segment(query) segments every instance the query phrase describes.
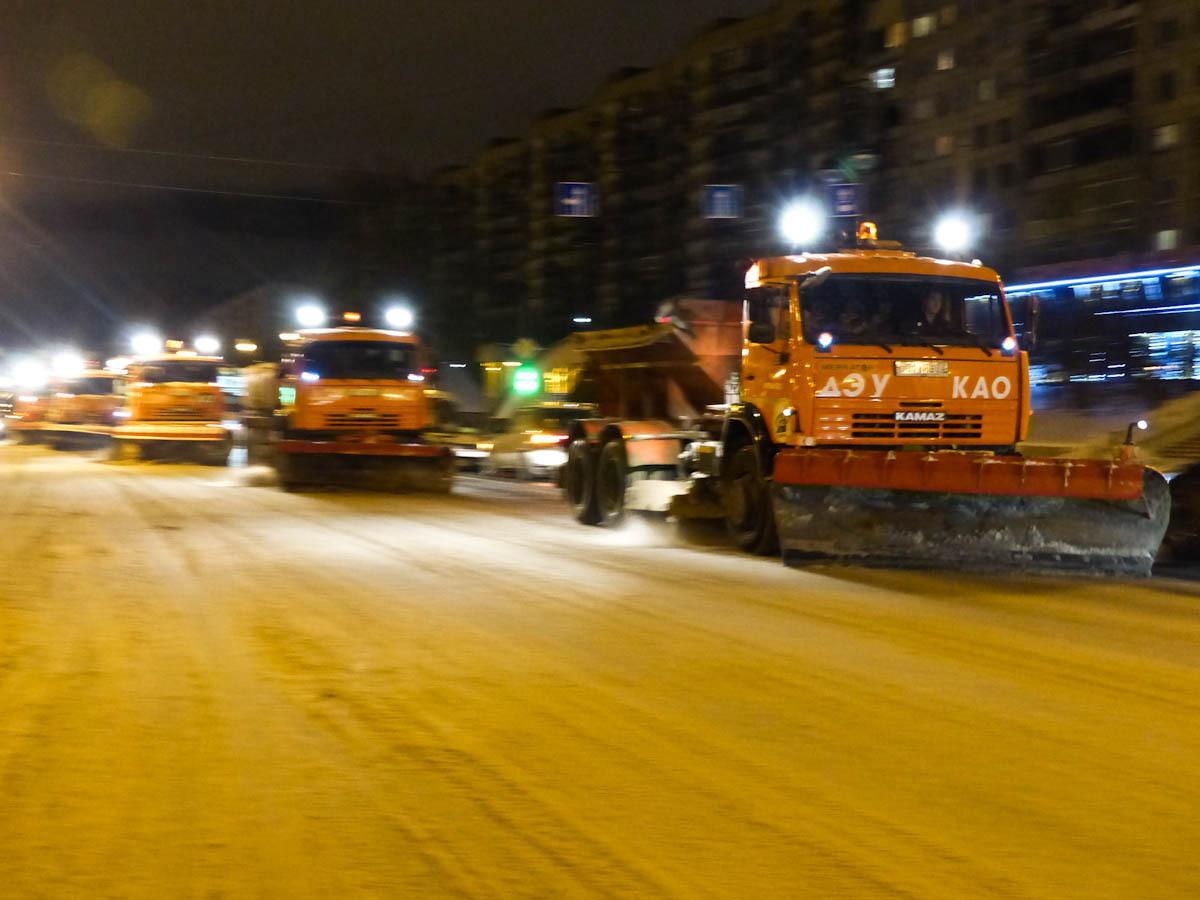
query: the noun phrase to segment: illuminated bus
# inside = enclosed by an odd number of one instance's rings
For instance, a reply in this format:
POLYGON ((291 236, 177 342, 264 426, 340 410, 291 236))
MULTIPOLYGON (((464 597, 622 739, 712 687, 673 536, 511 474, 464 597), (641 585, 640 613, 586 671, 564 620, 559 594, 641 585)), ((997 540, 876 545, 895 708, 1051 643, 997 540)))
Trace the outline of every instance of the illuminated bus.
POLYGON ((1008 285, 1005 285, 1016 326, 1031 357, 1031 378, 1035 383, 1094 382, 1128 379, 1200 380, 1200 264, 1008 285))

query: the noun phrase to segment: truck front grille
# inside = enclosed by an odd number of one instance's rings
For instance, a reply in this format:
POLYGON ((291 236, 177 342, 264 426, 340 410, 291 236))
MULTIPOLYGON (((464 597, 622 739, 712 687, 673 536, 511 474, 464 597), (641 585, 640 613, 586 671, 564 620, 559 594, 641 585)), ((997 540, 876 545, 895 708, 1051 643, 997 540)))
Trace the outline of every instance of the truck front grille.
POLYGON ((895 421, 895 412, 873 413, 829 414, 818 416, 817 435, 821 440, 875 440, 902 443, 918 443, 930 441, 942 441, 953 442, 979 440, 983 433, 983 414, 947 414, 942 422, 895 421))
POLYGON ((176 407, 157 410, 149 417, 149 421, 205 421, 212 420, 213 416, 207 410, 191 407, 176 407))
POLYGON ((382 413, 372 410, 364 410, 353 410, 347 413, 328 414, 325 419, 325 425, 329 428, 368 428, 388 430, 401 429, 405 424, 397 413, 382 413))

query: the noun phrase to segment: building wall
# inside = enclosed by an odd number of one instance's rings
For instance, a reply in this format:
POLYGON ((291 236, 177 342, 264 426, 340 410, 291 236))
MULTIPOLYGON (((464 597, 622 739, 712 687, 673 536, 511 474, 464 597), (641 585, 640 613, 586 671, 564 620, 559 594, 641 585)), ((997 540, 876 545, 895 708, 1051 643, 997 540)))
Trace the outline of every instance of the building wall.
POLYGON ((1189 0, 846 0, 780 0, 757 17, 712 23, 672 59, 651 70, 622 70, 580 108, 547 112, 521 138, 495 143, 466 166, 440 173, 435 180, 431 293, 433 305, 454 310, 455 338, 508 343, 526 337, 546 345, 572 330, 575 316, 591 317, 595 328, 643 322, 670 296, 730 298, 738 296, 745 259, 784 250, 774 229, 783 202, 828 180, 851 178, 863 183, 866 213, 879 220, 882 235, 927 248, 937 213, 956 205, 977 211, 985 237, 979 255, 1005 271, 1119 254, 1179 253, 1200 240, 1200 10, 1189 0), (566 181, 594 182, 600 199, 593 219, 554 216, 554 185, 566 181), (743 207, 739 219, 705 219, 702 189, 709 184, 740 184, 743 207))

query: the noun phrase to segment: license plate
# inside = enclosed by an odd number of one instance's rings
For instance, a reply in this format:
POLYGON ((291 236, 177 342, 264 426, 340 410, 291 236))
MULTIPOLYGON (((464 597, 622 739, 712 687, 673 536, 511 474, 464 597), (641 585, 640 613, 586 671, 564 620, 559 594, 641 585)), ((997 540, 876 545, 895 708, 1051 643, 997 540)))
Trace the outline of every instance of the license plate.
POLYGON ((896 376, 915 376, 948 377, 950 373, 949 362, 944 360, 898 360, 894 362, 896 376))
POLYGON ((360 397, 374 397, 379 396, 379 389, 367 388, 361 389, 353 389, 349 391, 349 396, 360 397))

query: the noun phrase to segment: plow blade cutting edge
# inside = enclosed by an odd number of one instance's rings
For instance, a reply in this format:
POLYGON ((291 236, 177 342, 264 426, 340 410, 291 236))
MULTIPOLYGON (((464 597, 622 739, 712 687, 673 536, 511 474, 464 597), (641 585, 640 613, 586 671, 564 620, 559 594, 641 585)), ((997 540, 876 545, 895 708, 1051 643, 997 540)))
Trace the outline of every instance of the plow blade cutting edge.
POLYGON ((447 447, 429 445, 283 441, 276 447, 275 461, 281 486, 288 490, 300 490, 312 487, 334 486, 390 492, 422 492, 445 493, 451 489, 455 459, 447 447))
POLYGON ((820 559, 893 567, 947 568, 968 566, 975 571, 1067 572, 1148 575, 1168 524, 1170 505, 1168 486, 1162 474, 1134 462, 997 457, 976 453, 873 452, 806 450, 781 452, 776 460, 773 493, 776 520, 785 563, 794 564, 820 559))

